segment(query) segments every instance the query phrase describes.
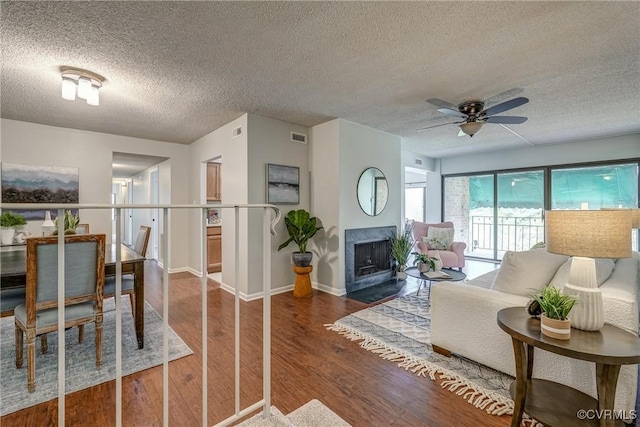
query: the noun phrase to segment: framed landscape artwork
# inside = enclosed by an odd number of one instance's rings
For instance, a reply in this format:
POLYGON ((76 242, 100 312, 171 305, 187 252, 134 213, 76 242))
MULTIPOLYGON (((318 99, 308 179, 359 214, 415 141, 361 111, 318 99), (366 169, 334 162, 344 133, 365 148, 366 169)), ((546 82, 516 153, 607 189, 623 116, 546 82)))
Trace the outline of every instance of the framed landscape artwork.
MULTIPOLYGON (((3 203, 70 203, 75 204, 79 203, 79 169, 73 167, 39 166, 9 163, 3 162, 1 166, 1 197, 3 203)), ((43 220, 45 216, 45 210, 15 210, 27 220, 43 220)), ((56 210, 52 210, 51 214, 54 219, 57 214, 56 210)))
POLYGON ((270 164, 267 164, 267 204, 299 204, 300 196, 299 190, 300 190, 299 167, 270 164))

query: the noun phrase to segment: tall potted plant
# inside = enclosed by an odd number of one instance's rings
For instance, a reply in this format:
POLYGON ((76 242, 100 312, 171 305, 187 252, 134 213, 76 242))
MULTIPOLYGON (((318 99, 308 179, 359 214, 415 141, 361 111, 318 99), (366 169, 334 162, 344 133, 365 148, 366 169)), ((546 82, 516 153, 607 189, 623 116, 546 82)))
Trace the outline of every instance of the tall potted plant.
POLYGON ((17 227, 27 224, 23 216, 17 214, 10 211, 4 211, 0 216, 1 242, 6 245, 12 244, 17 227))
POLYGON ((396 277, 401 280, 405 280, 407 276, 404 271, 408 262, 410 253, 414 242, 410 233, 405 232, 401 232, 392 237, 391 248, 391 256, 397 262, 396 271, 396 277))
POLYGON ((285 217, 285 223, 289 238, 278 247, 278 252, 288 246, 291 242, 295 242, 298 246, 299 251, 292 253, 292 259, 295 265, 299 267, 305 267, 310 265, 314 253, 307 251, 307 242, 323 227, 317 225, 317 218, 310 216, 309 212, 303 209, 289 211, 285 217))

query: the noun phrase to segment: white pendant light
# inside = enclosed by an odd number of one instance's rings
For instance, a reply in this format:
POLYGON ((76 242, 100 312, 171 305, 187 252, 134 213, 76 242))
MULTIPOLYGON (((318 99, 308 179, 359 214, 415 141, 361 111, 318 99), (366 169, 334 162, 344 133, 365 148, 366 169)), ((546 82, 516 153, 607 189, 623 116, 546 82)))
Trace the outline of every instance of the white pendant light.
POLYGON ((91 85, 88 97, 87 98, 87 102, 89 105, 98 106, 99 104, 99 90, 97 86, 93 85, 91 85))
POLYGON ((89 78, 85 77, 79 77, 78 82, 78 89, 77 96, 82 99, 87 99, 89 95, 89 93, 91 89, 91 81, 89 78))
POLYGON ((72 101, 76 99, 76 89, 77 85, 75 80, 67 77, 63 77, 62 82, 62 98, 66 100, 72 100, 72 101))
POLYGON ((62 98, 66 100, 75 100, 76 98, 85 99, 89 105, 95 106, 99 105, 99 91, 105 79, 97 74, 84 70, 67 67, 62 67, 62 98))

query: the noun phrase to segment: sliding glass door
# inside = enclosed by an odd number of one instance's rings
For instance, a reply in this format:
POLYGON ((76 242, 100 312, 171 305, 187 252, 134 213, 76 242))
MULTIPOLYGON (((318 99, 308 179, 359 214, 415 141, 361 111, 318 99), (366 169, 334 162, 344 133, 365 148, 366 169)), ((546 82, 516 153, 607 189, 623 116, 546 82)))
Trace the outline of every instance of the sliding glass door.
MULTIPOLYGON (((455 223, 455 241, 462 241, 467 244, 466 255, 479 258, 501 260, 506 251, 524 251, 544 241, 544 209, 570 209, 639 208, 639 162, 635 162, 580 165, 572 165, 525 170, 498 171, 473 175, 443 177, 443 219, 455 223)), ((633 230, 631 243, 634 250, 640 250, 639 230, 633 230)))

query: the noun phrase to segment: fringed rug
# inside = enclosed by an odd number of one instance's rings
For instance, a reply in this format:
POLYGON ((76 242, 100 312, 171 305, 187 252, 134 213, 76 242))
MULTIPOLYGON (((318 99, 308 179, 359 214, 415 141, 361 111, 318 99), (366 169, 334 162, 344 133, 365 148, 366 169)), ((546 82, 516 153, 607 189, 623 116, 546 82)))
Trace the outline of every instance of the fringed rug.
MULTIPOLYGON (((460 396, 476 407, 484 410, 493 415, 511 415, 513 411, 513 402, 509 395, 509 387, 514 378, 464 358, 454 356, 446 357, 434 352, 430 342, 430 302, 425 294, 417 296, 407 295, 354 313, 326 326, 329 330, 336 331, 352 341, 361 341, 360 346, 420 376, 428 376, 433 380, 439 380, 442 387, 460 396)), ((528 418, 523 424, 532 427, 543 426, 528 418)))

